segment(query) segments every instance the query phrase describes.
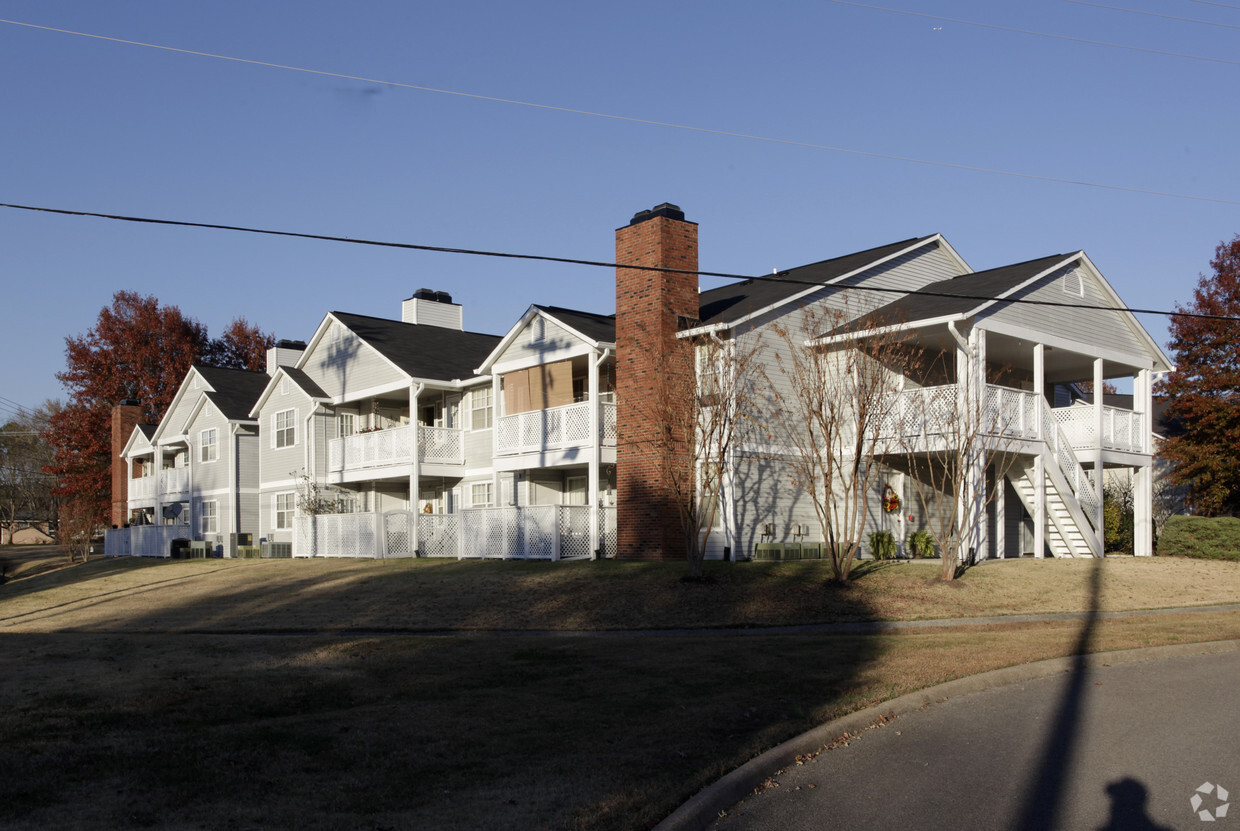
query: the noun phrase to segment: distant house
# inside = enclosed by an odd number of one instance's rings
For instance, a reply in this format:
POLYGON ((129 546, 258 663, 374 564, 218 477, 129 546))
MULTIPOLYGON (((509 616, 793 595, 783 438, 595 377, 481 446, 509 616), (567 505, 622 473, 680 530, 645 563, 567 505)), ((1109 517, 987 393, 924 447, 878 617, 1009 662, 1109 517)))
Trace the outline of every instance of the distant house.
MULTIPOLYGON (((462 308, 443 292, 421 289, 402 304, 400 320, 330 311, 306 343, 273 351, 267 374, 193 368, 158 428, 136 428, 117 456, 127 467, 129 529, 117 529, 109 551, 135 553, 141 522, 166 529, 145 553, 165 553, 174 534, 212 541, 226 555, 228 534, 244 531, 260 542, 290 544, 294 556, 526 557, 555 559, 680 557, 677 521, 646 447, 655 374, 674 371, 687 389, 696 383, 694 363, 670 370, 641 338, 650 331, 695 343, 710 337, 780 349, 772 327, 800 328, 809 309, 830 308, 849 316, 833 330, 805 332, 807 344, 840 349, 879 321, 894 321, 939 367, 897 379, 901 406, 946 400, 967 389, 1005 425, 989 447, 1016 460, 1001 466, 988 455, 972 473, 974 489, 994 496, 970 547, 974 557, 1101 556, 1101 482, 1105 472, 1127 470, 1136 492, 1139 555, 1151 553, 1153 374, 1170 370, 1170 363, 1084 252, 1058 254, 976 273, 940 234, 911 238, 792 269, 775 280, 754 279, 698 292, 697 226, 672 204, 642 212, 615 233, 619 270, 614 315, 532 304, 503 336, 464 331, 462 308), (1130 378, 1132 400, 1072 403, 1073 384, 1130 378), (1016 305, 1017 298, 1051 305, 1016 305)), ((760 542, 811 542, 820 535, 807 496, 791 484, 787 464, 772 448, 751 442, 729 458, 709 557, 748 559, 760 542)), ((917 510, 884 511, 881 491, 866 496, 875 526, 903 541, 906 532, 925 525, 917 510)), ((908 472, 896 464, 884 472, 884 485, 910 507, 915 501, 908 472)), ((918 436, 893 425, 906 453, 930 452, 918 436)))

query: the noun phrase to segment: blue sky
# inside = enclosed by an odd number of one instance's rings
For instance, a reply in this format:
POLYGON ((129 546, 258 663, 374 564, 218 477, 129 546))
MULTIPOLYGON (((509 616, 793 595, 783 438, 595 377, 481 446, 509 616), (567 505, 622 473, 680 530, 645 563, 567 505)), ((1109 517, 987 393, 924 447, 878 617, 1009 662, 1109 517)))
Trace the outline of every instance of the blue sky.
MULTIPOLYGON (((913 236, 941 232, 976 270, 1083 248, 1130 306, 1165 309, 1188 300, 1216 245, 1240 232, 1240 162, 1237 158, 1240 0, 1113 0, 1119 9, 1063 0, 1024 3, 890 0, 877 5, 941 19, 828 0, 752 2, 366 2, 0 0, 0 19, 126 40, 481 96, 471 97, 281 69, 0 23, 0 202, 444 246, 612 260, 615 230, 638 211, 671 200, 699 224, 702 269, 760 275, 913 236), (719 131, 703 132, 489 100, 520 101, 719 131), (1042 177, 1009 176, 805 146, 815 145, 1042 177), (1189 199, 1062 183, 1055 179, 1188 195, 1189 199)), ((6 300, 0 323, 0 406, 65 395, 53 374, 64 367, 64 337, 85 332, 118 288, 153 294, 205 323, 215 336, 238 314, 282 338, 308 338, 328 310, 399 318, 399 302, 421 286, 447 291, 464 306, 466 329, 502 334, 532 302, 612 312, 614 273, 602 269, 395 250, 0 210, 0 257, 6 300)), ((1155 339, 1166 342, 1166 319, 1143 317, 1155 339)))

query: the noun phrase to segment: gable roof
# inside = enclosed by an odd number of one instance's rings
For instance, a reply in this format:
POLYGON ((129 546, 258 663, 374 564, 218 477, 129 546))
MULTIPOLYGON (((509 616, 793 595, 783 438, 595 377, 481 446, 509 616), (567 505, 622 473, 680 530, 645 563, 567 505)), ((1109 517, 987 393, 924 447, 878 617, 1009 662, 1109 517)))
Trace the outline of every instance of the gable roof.
POLYGON ((560 307, 536 305, 532 307, 596 344, 614 344, 616 338, 615 315, 604 315, 560 307))
POLYGON ((944 318, 968 317, 1008 294, 1021 288, 1024 284, 1055 266, 1065 264, 1073 255, 1059 254, 961 276, 925 285, 915 293, 910 293, 850 322, 836 330, 836 334, 866 330, 870 328, 891 325, 905 325, 944 318))
MULTIPOLYGON (((334 318, 403 372, 411 377, 445 382, 474 378, 473 370, 482 363, 501 340, 499 336, 469 332, 426 324, 415 324, 342 312, 331 312, 330 316, 334 318)), ((308 350, 298 364, 299 369, 310 354, 308 350)))
POLYGON ((260 412, 268 400, 281 385, 282 379, 287 377, 304 393, 314 402, 325 402, 330 400, 330 396, 303 370, 287 365, 280 365, 269 378, 262 392, 253 403, 249 412, 250 419, 258 419, 260 412))
POLYGON ((249 412, 265 389, 270 378, 265 372, 259 372, 202 365, 194 365, 212 389, 207 390, 203 393, 229 421, 249 420, 249 412))
MULTIPOLYGON (((793 301, 821 286, 831 284, 933 241, 937 241, 951 249, 939 234, 912 238, 794 268, 771 277, 750 279, 702 292, 699 303, 700 326, 726 325, 738 322, 744 318, 793 301)), ((967 268, 961 259, 961 265, 967 268)))

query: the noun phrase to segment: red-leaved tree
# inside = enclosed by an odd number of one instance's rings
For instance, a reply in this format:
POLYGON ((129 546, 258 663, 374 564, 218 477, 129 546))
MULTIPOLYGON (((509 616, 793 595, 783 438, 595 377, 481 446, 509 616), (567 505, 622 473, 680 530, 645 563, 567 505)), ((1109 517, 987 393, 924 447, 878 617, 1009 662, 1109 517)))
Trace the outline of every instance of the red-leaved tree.
MULTIPOLYGON (((1169 348, 1173 351, 1176 370, 1162 380, 1157 392, 1169 398, 1167 413, 1168 434, 1160 452, 1170 464, 1172 480, 1190 489, 1190 504, 1194 513, 1211 516, 1240 514, 1240 469, 1234 460, 1240 441, 1240 323, 1205 318, 1176 316, 1171 319, 1169 348)), ((1240 316, 1240 235, 1219 245, 1211 262, 1213 274, 1201 276, 1188 307, 1177 306, 1176 311, 1207 315, 1240 316)))
POLYGON ((124 399, 136 399, 143 409, 143 419, 150 424, 159 422, 191 365, 196 361, 235 368, 262 368, 267 348, 275 341, 240 318, 232 322, 220 340, 211 341, 204 325, 185 315, 175 306, 161 306, 156 297, 118 290, 111 305, 102 309, 94 327, 79 337, 66 337, 66 369, 56 376, 68 390, 69 400, 63 409, 51 417, 45 436, 53 451, 53 463, 46 469, 58 478, 57 495, 75 504, 79 513, 103 520, 110 498, 110 415, 112 407, 124 399))

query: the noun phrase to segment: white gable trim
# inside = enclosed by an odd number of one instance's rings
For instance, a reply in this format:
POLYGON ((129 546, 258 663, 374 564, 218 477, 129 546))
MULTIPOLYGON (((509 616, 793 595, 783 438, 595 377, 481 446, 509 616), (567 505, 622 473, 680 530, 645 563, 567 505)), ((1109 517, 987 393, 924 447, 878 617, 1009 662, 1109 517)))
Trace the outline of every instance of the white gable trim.
POLYGON ((937 243, 967 274, 973 271, 939 233, 885 256, 879 258, 823 283, 807 286, 805 290, 732 321, 693 328, 677 333, 677 337, 687 338, 734 328, 775 311, 790 304, 796 303, 822 288, 834 285, 915 251, 937 243))
POLYGON ((169 420, 177 410, 179 405, 186 396, 195 393, 201 393, 205 390, 215 391, 206 379, 195 367, 191 366, 176 393, 165 414, 151 439, 152 445, 158 444, 166 438, 165 433, 169 428, 169 420), (196 379, 201 379, 203 386, 194 390, 192 382, 196 379))
POLYGON ((279 367, 267 384, 254 407, 249 412, 250 418, 257 420, 262 409, 269 399, 279 387, 285 378, 294 386, 313 404, 326 404, 330 399, 312 394, 303 387, 292 376, 287 374, 284 367, 279 367))

